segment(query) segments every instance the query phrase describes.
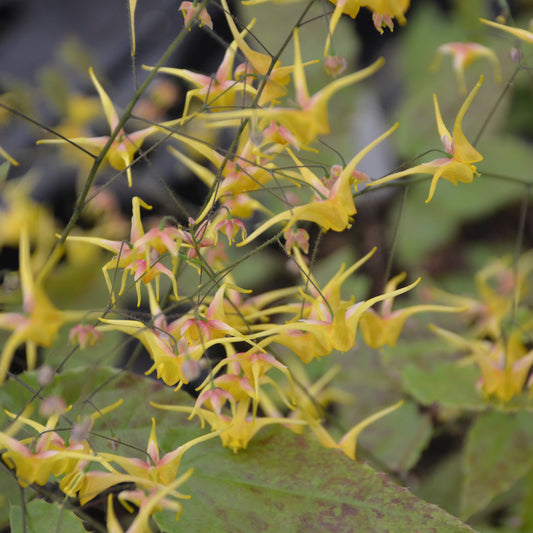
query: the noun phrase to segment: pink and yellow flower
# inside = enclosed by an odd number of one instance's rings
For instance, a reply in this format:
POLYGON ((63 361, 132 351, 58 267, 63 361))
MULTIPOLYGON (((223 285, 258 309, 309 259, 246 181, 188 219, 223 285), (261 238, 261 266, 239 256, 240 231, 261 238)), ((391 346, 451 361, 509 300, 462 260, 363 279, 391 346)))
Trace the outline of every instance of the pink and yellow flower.
POLYGON ((443 178, 457 185, 458 182, 471 183, 477 173, 476 168, 473 164, 482 160, 483 156, 470 144, 463 132, 462 123, 465 114, 481 86, 484 77, 482 77, 470 93, 461 107, 455 121, 453 129, 453 136, 447 129, 442 119, 436 95, 433 95, 437 126, 443 144, 448 157, 439 158, 399 172, 394 173, 370 183, 369 186, 381 185, 404 176, 415 174, 432 174, 432 179, 426 203, 430 202, 434 195, 439 178, 443 178))

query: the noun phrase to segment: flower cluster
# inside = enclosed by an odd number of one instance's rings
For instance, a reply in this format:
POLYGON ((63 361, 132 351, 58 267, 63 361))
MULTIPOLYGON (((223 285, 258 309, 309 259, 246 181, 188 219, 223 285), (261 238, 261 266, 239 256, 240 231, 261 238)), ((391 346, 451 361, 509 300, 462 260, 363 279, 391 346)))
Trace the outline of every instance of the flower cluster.
POLYGON ((478 292, 478 298, 451 295, 442 291, 436 291, 435 295, 450 303, 464 306, 466 315, 471 322, 472 337, 466 338, 439 327, 432 327, 436 333, 459 350, 467 353, 467 361, 478 365, 481 375, 477 386, 487 398, 506 403, 526 390, 533 394, 531 371, 533 364, 533 353, 529 341, 533 327, 533 318, 530 311, 531 293, 528 279, 533 269, 533 254, 530 250, 522 255, 514 268, 512 264, 512 257, 506 257, 493 262, 478 272, 475 279, 478 292))
MULTIPOLYGON (((154 417, 144 457, 98 450, 90 438, 93 420, 119 406, 114 405, 73 426, 69 440, 62 437, 56 426, 67 410, 52 415, 44 425, 29 418, 28 412, 6 415, 14 422, 0 434, 0 458, 22 487, 56 481, 63 494, 85 504, 114 487, 125 510, 138 510, 129 531, 150 531, 149 519, 158 509, 181 513, 183 495, 177 490, 192 474, 179 471, 184 452, 215 437, 234 453, 244 450, 264 426, 277 425, 298 433, 309 432, 325 447, 336 449, 355 461, 359 432, 402 405, 398 401, 355 423, 340 439, 325 424, 320 409, 347 396, 329 385, 334 373, 328 371, 315 382, 306 373, 306 364, 354 349, 358 340, 372 350, 396 345, 406 323, 419 312, 454 313, 465 311, 473 317, 478 335, 470 341, 436 327, 437 332, 466 350, 481 368, 480 388, 486 396, 506 401, 533 383, 529 376, 533 355, 523 335, 533 329, 533 320, 517 320, 527 291, 526 280, 533 264, 527 254, 514 270, 502 262, 478 274, 480 300, 440 296, 450 305, 424 304, 392 309, 394 299, 416 288, 421 278, 403 284, 408 274, 397 274, 371 296, 346 294, 345 283, 374 256, 376 247, 351 265, 342 264, 325 283, 315 275, 312 244, 318 233, 342 232, 357 224, 358 196, 412 174, 430 174, 431 182, 426 203, 434 198, 440 177, 455 184, 472 182, 483 157, 463 133, 462 120, 481 87, 483 78, 472 88, 458 112, 451 134, 445 126, 435 94, 434 103, 437 128, 445 153, 443 157, 383 176, 370 176, 358 169, 362 160, 401 127, 394 124, 339 165, 309 164, 306 153, 320 153, 321 140, 333 130, 328 110, 340 92, 372 77, 385 65, 382 57, 364 69, 344 75, 346 60, 329 55, 334 32, 342 13, 354 18, 362 7, 370 9, 377 32, 404 23, 410 0, 335 0, 325 39, 326 70, 335 78, 312 94, 306 72, 318 61, 304 62, 299 25, 290 36, 295 47, 291 65, 256 48, 249 37, 256 20, 239 29, 225 0, 220 0, 233 39, 213 76, 179 68, 144 66, 148 81, 162 74, 188 83, 182 114, 127 134, 131 109, 121 117, 91 68, 89 73, 111 133, 98 137, 72 135, 42 141, 38 144, 71 144, 95 162, 80 194, 73 217, 56 244, 57 224, 51 214, 34 204, 24 180, 17 191, 9 183, 5 188, 6 207, 0 210, 0 221, 7 229, 0 236, 0 246, 18 246, 18 288, 1 301, 0 328, 10 332, 0 353, 0 385, 13 375, 10 370, 17 349, 25 346, 27 371, 38 368, 38 349, 52 347, 69 322, 73 352, 99 346, 110 332, 138 341, 150 357, 143 372, 168 387, 194 389, 195 402, 160 403, 146 397, 143 408, 185 413, 211 430, 162 454, 157 441, 154 417), (151 135, 164 137, 172 158, 210 189, 201 209, 190 218, 144 216, 157 210, 138 195, 131 195, 131 223, 111 218, 106 187, 94 187, 96 172, 103 161, 127 176, 128 189, 137 184, 136 156, 151 135), (55 271, 71 267, 78 281, 84 277, 83 264, 100 248, 113 255, 97 268, 107 302, 103 311, 67 310, 53 304, 47 284, 55 271), (235 273, 238 264, 271 244, 277 245, 292 270, 293 282, 271 290, 252 288, 235 273), (232 143, 222 148, 212 145, 213 132, 235 130, 232 143), (75 224, 82 210, 95 209, 97 223, 89 229, 75 224), (28 439, 16 437, 23 425, 39 434, 28 439), (136 295, 134 311, 127 310, 130 288, 136 295), (66 267, 58 261, 64 249, 66 267), (128 225, 127 237, 119 230, 128 225), (507 322, 514 322, 508 335, 507 322)), ((451 43, 438 51, 453 54, 461 88, 466 87, 463 72, 474 56, 496 57, 482 45, 451 43)), ((195 19, 206 32, 214 28, 204 3, 182 2, 179 7, 188 29, 195 19)), ((107 530, 122 531, 111 495, 107 507, 107 530)), ((159 116, 173 109, 173 97, 160 99, 159 116)), ((135 2, 130 2, 132 33, 135 2)), ((15 163, 0 147, 0 155, 15 163)))

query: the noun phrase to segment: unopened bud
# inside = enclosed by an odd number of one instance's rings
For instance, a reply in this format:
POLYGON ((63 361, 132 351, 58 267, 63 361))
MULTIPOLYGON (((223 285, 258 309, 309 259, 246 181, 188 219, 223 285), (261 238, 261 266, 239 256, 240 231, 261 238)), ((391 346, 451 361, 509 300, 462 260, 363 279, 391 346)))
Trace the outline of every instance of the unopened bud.
POLYGON ((38 368, 37 373, 37 378, 39 385, 44 386, 49 385, 52 381, 55 375, 55 373, 52 367, 48 365, 43 365, 38 368))
POLYGON ((327 74, 335 78, 336 77, 341 74, 346 70, 347 66, 347 62, 345 58, 340 56, 327 56, 324 60, 324 68, 327 74))
POLYGON ((523 55, 521 50, 516 48, 511 48, 510 53, 509 51, 510 58, 513 62, 518 64, 521 62, 522 56, 523 55))
POLYGON ((50 396, 43 399, 39 407, 39 411, 42 416, 47 418, 56 415, 63 413, 67 408, 66 403, 64 399, 58 396, 50 396))

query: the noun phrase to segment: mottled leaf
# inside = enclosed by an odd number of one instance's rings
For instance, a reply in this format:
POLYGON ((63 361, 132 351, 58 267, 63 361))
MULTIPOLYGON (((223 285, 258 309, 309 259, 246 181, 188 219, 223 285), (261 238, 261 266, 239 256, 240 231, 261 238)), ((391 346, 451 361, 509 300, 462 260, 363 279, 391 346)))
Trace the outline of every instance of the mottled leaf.
POLYGON ((472 531, 469 527, 437 507, 418 499, 405 488, 394 485, 384 474, 378 473, 365 464, 353 462, 336 450, 323 449, 312 437, 294 434, 282 427, 259 434, 246 451, 236 454, 224 449, 214 440, 192 449, 185 457, 182 464, 183 468, 194 467, 194 474, 181 489, 192 497, 184 503, 184 510, 177 525, 172 514, 159 513, 157 521, 163 530, 174 531, 178 528, 183 531, 282 532, 345 532, 362 531, 406 533, 417 531, 431 531, 447 533, 472 531))
POLYGON ((507 490, 519 479, 526 474, 533 464, 533 414, 528 412, 511 413, 489 412, 479 416, 468 434, 464 454, 464 480, 461 499, 462 515, 467 517, 482 509, 496 496, 507 490))

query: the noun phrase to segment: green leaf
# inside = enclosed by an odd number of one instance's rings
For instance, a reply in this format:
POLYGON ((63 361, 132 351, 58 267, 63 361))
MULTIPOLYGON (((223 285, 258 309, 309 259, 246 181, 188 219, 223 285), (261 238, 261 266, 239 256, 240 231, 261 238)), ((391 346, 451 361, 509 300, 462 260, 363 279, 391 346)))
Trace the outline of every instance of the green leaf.
POLYGON ((8 525, 9 527, 10 515, 12 506, 20 502, 20 498, 22 497, 22 493, 18 484, 12 475, 8 474, 3 467, 0 471, 0 531, 9 531, 8 525))
POLYGON ((459 516, 460 506, 460 489, 462 481, 462 456, 459 451, 444 455, 444 458, 440 453, 438 457, 433 456, 430 464, 426 466, 418 479, 417 478, 416 486, 413 490, 417 496, 433 503, 455 516, 459 516))
POLYGON ((507 490, 518 480, 526 474, 533 464, 533 414, 528 412, 511 413, 489 412, 481 415, 476 421, 468 434, 464 454, 464 480, 461 499, 462 516, 467 517, 482 509, 496 496, 507 490))
POLYGON ((86 533, 81 520, 71 512, 56 503, 48 503, 42 500, 36 500, 27 504, 25 509, 26 515, 26 529, 23 528, 22 513, 22 508, 14 504, 11 508, 10 519, 11 533, 41 533, 45 532, 50 533, 86 533))
POLYGON ((336 450, 323 449, 312 437, 294 434, 282 427, 259 434, 246 451, 234 455, 214 440, 194 448, 185 455, 181 468, 194 467, 194 473, 181 490, 191 495, 191 499, 183 502, 184 510, 177 525, 172 514, 159 513, 155 518, 162 530, 175 531, 221 531, 244 532, 253 531, 271 532, 315 531, 319 532, 388 531, 411 533, 415 531, 455 532, 472 531, 469 527, 437 507, 418 499, 405 488, 394 485, 386 476, 375 471, 365 464, 353 462, 336 450))
POLYGON ((437 402, 444 407, 459 408, 475 410, 481 410, 486 408, 487 404, 476 389, 476 383, 479 377, 479 370, 473 366, 460 366, 455 363, 443 363, 430 370, 425 370, 413 365, 407 366, 403 373, 403 379, 404 387, 419 401, 424 405, 430 405, 437 402))
POLYGON ((406 472, 415 465, 430 439, 433 430, 429 415, 420 413, 417 405, 412 402, 405 402, 401 407, 372 426, 372 431, 364 431, 359 438, 360 445, 371 451, 373 456, 378 458, 388 466, 393 472, 406 472))

